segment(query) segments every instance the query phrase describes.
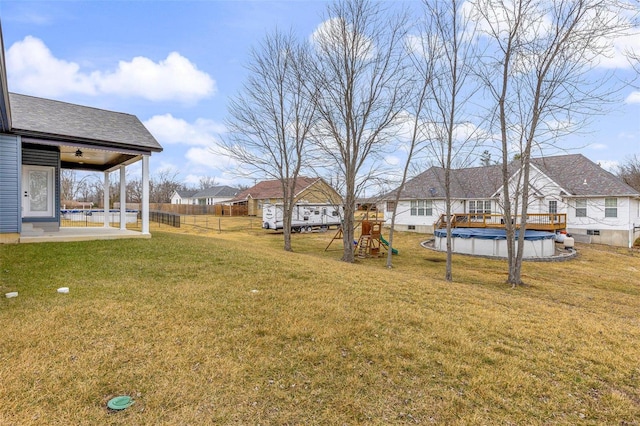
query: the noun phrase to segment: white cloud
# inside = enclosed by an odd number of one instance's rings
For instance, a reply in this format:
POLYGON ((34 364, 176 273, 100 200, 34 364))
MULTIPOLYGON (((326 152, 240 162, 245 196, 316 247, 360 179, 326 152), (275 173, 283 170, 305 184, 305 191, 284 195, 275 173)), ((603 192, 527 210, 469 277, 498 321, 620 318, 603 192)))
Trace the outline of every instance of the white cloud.
POLYGON ((612 22, 617 21, 619 28, 624 28, 624 30, 614 36, 602 40, 600 46, 604 48, 604 54, 599 57, 598 66, 602 68, 613 69, 613 68, 630 69, 632 66, 628 56, 632 52, 640 52, 640 28, 633 26, 633 12, 629 11, 624 11, 628 13, 620 13, 620 11, 610 11, 610 15, 607 19, 612 22))
MULTIPOLYGON (((628 59, 628 52, 640 52, 640 43, 639 28, 634 25, 634 15, 638 11, 621 3, 609 5, 608 10, 593 8, 586 19, 582 19, 575 29, 577 33, 584 31, 591 32, 594 25, 598 27, 602 24, 615 29, 615 31, 609 31, 610 35, 601 37, 589 44, 593 52, 582 52, 585 56, 580 59, 590 62, 596 67, 610 69, 618 68, 623 69, 629 69, 631 65, 628 59)), ((515 10, 513 2, 504 2, 504 7, 491 8, 484 11, 487 15, 480 14, 477 3, 467 1, 462 4, 461 11, 465 16, 469 16, 477 23, 481 33, 490 34, 495 30, 502 38, 506 35, 515 10)), ((526 20, 522 26, 525 39, 532 42, 536 39, 544 39, 554 27, 553 23, 556 19, 551 15, 548 2, 541 1, 533 4, 532 13, 526 14, 526 20)), ((523 60, 527 61, 533 58, 515 58, 519 61, 523 60)))
POLYGON ((619 163, 616 161, 604 160, 600 160, 596 162, 601 167, 606 170, 612 173, 616 173, 617 172, 619 167, 619 163))
POLYGON ((192 174, 188 174, 183 181, 186 184, 194 186, 198 186, 199 182, 200 184, 200 179, 205 175, 201 175, 203 176, 192 174))
POLYGON ((174 164, 170 162, 165 161, 161 161, 159 166, 156 167, 155 170, 154 174, 166 173, 172 175, 174 174, 179 175, 179 168, 174 164))
POLYGON ((623 131, 617 134, 617 136, 618 139, 624 139, 633 140, 639 137, 640 137, 640 132, 633 132, 623 131))
POLYGON ((389 155, 384 158, 385 163, 392 166, 397 166, 399 163, 400 165, 400 159, 398 156, 390 155, 389 155))
POLYGON ((202 146, 211 146, 216 143, 216 134, 223 133, 225 130, 224 126, 211 120, 199 118, 193 123, 189 123, 182 119, 173 117, 170 113, 154 116, 144 122, 144 124, 160 143, 173 144, 180 144, 202 146))
POLYGON ((633 91, 625 100, 625 102, 628 104, 640 104, 640 91, 633 91))
POLYGON ((604 150, 608 149, 608 146, 606 144, 598 143, 594 143, 589 145, 589 148, 596 150, 604 150))
POLYGON ((215 92, 215 83, 208 74, 198 70, 196 66, 187 59, 176 52, 171 52, 166 59, 157 63, 145 57, 135 57, 130 62, 120 61, 117 70, 111 73, 95 72, 91 74, 102 93, 115 94, 122 96, 139 96, 153 101, 174 100, 186 102, 194 102, 201 98, 211 95, 215 92))
POLYGON ((185 180, 190 183, 198 183, 197 173, 209 174, 210 170, 227 171, 232 170, 238 167, 238 163, 227 156, 224 149, 219 143, 216 135, 223 134, 226 130, 223 125, 211 120, 200 118, 191 123, 183 119, 174 117, 170 114, 155 115, 143 123, 161 144, 174 145, 187 145, 191 147, 183 154, 189 165, 190 174, 185 180))
POLYGON ((77 63, 56 58, 42 40, 28 35, 21 41, 15 43, 8 49, 6 59, 9 82, 12 90, 39 96, 60 96, 66 94, 77 94, 92 95, 111 94, 126 97, 139 97, 154 101, 174 100, 187 103, 192 103, 214 94, 216 90, 215 81, 206 73, 197 69, 196 65, 176 52, 170 53, 166 59, 156 62, 144 57, 135 57, 130 62, 120 61, 115 71, 101 71, 83 72, 77 63))
MULTIPOLYGON (((486 35, 495 33, 502 39, 508 36, 514 18, 517 14, 517 7, 513 2, 507 1, 500 4, 500 6, 484 7, 471 1, 465 1, 460 9, 461 20, 469 20, 470 24, 466 30, 471 31, 477 28, 482 34, 486 35)), ((546 15, 544 9, 547 5, 543 2, 538 2, 536 8, 531 8, 529 12, 524 14, 522 18, 524 21, 521 27, 523 30, 521 34, 525 39, 530 41, 551 30, 552 26, 550 17, 546 15)), ((471 34, 467 33, 464 38, 469 38, 471 34)))
POLYGON ((460 143, 464 143, 471 140, 485 138, 489 138, 489 134, 485 130, 478 127, 474 124, 469 122, 462 122, 454 126, 453 132, 453 136, 454 140, 460 143))
POLYGON ((237 175, 236 170, 238 166, 237 162, 227 156, 221 154, 222 150, 218 147, 211 146, 213 147, 193 147, 188 149, 185 155, 191 166, 203 166, 210 170, 226 172, 237 175))
POLYGON ((375 53, 375 47, 371 39, 363 34, 354 34, 356 30, 342 18, 335 17, 326 20, 317 27, 310 37, 311 43, 318 51, 335 55, 342 54, 343 50, 357 53, 363 58, 371 58, 375 53), (350 45, 345 49, 344 45, 345 41, 350 45))
POLYGON ((43 42, 35 37, 28 36, 22 41, 16 42, 8 49, 6 59, 9 84, 12 90, 45 96, 58 96, 65 93, 79 93, 91 95, 96 95, 97 91, 89 75, 81 73, 79 65, 73 62, 69 62, 55 58, 43 42))

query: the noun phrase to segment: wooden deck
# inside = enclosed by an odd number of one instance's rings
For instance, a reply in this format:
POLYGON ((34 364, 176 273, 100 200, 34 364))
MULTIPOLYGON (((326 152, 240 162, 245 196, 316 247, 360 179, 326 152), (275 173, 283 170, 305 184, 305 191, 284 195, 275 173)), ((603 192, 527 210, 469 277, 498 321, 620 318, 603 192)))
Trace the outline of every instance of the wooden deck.
MULTIPOLYGON (((504 216, 497 214, 480 214, 474 213, 472 214, 455 214, 451 215, 451 224, 452 228, 482 228, 505 229, 504 216)), ((527 215, 526 228, 528 230, 548 231, 553 232, 566 229, 566 214, 546 214, 532 213, 527 215)), ((436 229, 446 228, 446 215, 442 214, 435 225, 436 229)), ((520 226, 521 216, 512 217, 512 221, 518 229, 520 226)))

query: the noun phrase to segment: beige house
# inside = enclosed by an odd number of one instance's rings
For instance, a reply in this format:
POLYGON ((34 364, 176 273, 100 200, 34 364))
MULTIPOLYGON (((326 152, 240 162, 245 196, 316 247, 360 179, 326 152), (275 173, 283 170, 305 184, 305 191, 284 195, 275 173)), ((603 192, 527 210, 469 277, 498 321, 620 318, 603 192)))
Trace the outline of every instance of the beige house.
MULTIPOLYGON (((283 202, 283 195, 282 184, 280 180, 269 180, 260 182, 254 186, 239 193, 230 203, 238 205, 246 204, 249 216, 255 216, 262 217, 262 209, 264 204, 274 204, 283 202)), ((294 203, 317 203, 342 204, 342 197, 329 185, 322 178, 298 177, 296 181, 294 203)))

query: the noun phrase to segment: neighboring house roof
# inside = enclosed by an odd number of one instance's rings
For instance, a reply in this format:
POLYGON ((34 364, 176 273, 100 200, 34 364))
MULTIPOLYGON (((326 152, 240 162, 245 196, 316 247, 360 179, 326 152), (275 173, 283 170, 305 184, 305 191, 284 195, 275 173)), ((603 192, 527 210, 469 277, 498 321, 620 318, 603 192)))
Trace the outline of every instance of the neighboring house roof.
POLYGON ((157 152, 162 151, 162 147, 135 115, 117 112, 13 93, 9 93, 9 99, 11 106, 12 132, 18 134, 35 138, 42 138, 85 143, 116 148, 126 148, 157 152))
MULTIPOLYGON (((502 183, 500 166, 493 165, 491 166, 477 167, 451 170, 451 184, 450 189, 451 197, 457 199, 484 198, 489 198, 502 183)), ((445 198, 445 172, 444 168, 434 166, 405 183, 400 199, 406 199, 445 198)), ((392 191, 383 198, 389 199, 395 196, 395 191, 392 191)))
MULTIPOLYGON (((567 192, 567 196, 640 196, 638 192, 618 178, 580 154, 572 154, 550 157, 533 158, 531 164, 541 171, 567 192)), ((502 186, 502 176, 501 165, 485 166, 451 170, 451 198, 456 199, 481 199, 491 198, 502 186)), ((406 183, 401 195, 400 199, 436 199, 445 197, 444 176, 444 169, 440 167, 432 167, 406 183)), ((516 171, 519 163, 512 163, 510 167, 512 175, 516 171)), ((385 195, 384 199, 392 199, 395 195, 395 190, 385 195)))
POLYGON ((597 164, 580 154, 565 155, 532 159, 532 164, 569 193, 565 195, 579 196, 640 196, 639 192, 611 173, 605 170, 597 164))
POLYGON ((217 186, 209 188, 199 191, 192 196, 195 198, 204 198, 211 197, 213 198, 218 197, 222 198, 223 197, 233 197, 237 195, 240 191, 239 189, 227 186, 217 186))
POLYGON ((193 190, 176 190, 175 193, 183 199, 186 198, 193 198, 193 196, 199 191, 193 190))
MULTIPOLYGON (((283 198, 282 184, 280 180, 269 180, 260 182, 254 186, 241 192, 234 197, 232 201, 244 201, 250 198, 257 199, 274 199, 283 198)), ((315 183, 321 180, 320 178, 298 177, 296 181, 296 186, 294 190, 295 197, 315 183)))

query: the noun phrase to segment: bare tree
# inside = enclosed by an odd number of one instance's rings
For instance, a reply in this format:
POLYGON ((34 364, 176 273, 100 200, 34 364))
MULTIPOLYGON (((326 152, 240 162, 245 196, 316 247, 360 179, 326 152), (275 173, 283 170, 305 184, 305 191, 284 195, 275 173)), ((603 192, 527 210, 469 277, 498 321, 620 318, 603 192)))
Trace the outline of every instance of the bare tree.
MULTIPOLYGON (((628 86, 634 90, 629 96, 627 100, 634 98, 640 97, 640 51, 632 49, 628 49, 625 53, 627 60, 631 66, 632 70, 634 71, 633 76, 629 82, 628 81, 628 86)), ((640 6, 637 13, 635 18, 637 24, 640 19, 640 6)), ((637 37, 637 32, 635 36, 637 37)))
POLYGON ((80 173, 74 170, 62 169, 60 176, 60 184, 61 200, 72 201, 76 200, 82 196, 86 196, 87 188, 89 184, 90 175, 80 173))
POLYGON ((258 173, 281 182, 283 198, 283 218, 284 250, 291 251, 291 223, 297 179, 305 164, 305 151, 310 129, 314 119, 314 103, 310 101, 306 91, 310 88, 305 83, 304 67, 308 60, 308 51, 297 41, 292 33, 286 34, 276 31, 268 36, 251 53, 251 60, 248 66, 249 75, 241 94, 230 102, 227 124, 229 131, 223 143, 224 154, 245 166, 245 171, 254 175, 258 173))
POLYGON ((314 85, 313 93, 317 109, 318 121, 313 129, 314 142, 338 170, 339 178, 344 188, 343 262, 354 262, 354 219, 357 196, 365 185, 367 177, 375 171, 375 156, 393 141, 394 134, 397 130, 394 125, 408 98, 407 69, 404 58, 403 41, 406 34, 406 16, 383 9, 381 5, 364 0, 339 0, 328 6, 325 22, 318 28, 312 37, 315 55, 312 69, 307 73, 314 85))
POLYGON ((60 174, 60 187, 61 199, 70 201, 76 199, 75 192, 75 186, 76 175, 73 170, 69 170, 63 169, 60 174))
POLYGON ((414 62, 419 64, 426 60, 431 62, 433 78, 429 80, 430 106, 424 110, 426 126, 424 133, 431 142, 426 146, 432 160, 442 168, 444 173, 446 240, 447 249, 445 279, 452 282, 452 278, 451 195, 451 172, 454 165, 466 165, 470 160, 479 139, 478 126, 472 121, 469 104, 479 88, 473 79, 473 67, 478 56, 474 22, 470 18, 468 13, 464 13, 461 0, 424 0, 424 9, 423 36, 419 38, 419 55, 414 55, 414 62))
POLYGON ((121 203, 120 194, 120 182, 119 178, 117 179, 111 179, 109 183, 109 199, 112 204, 115 205, 115 203, 121 203))
POLYGON ((216 182, 216 178, 212 176, 204 176, 199 178, 198 187, 199 190, 203 190, 215 187, 217 183, 216 182))
POLYGON ((97 174, 92 174, 88 180, 87 185, 89 187, 90 195, 89 201, 93 202, 95 206, 102 206, 103 202, 103 197, 104 185, 103 180, 99 179, 97 174))
POLYGON ((392 194, 395 194, 392 206, 391 219, 389 234, 389 240, 386 264, 386 268, 392 268, 393 243, 395 230, 395 225, 398 209, 399 202, 410 172, 414 155, 421 147, 421 129, 420 122, 421 112, 427 102, 428 88, 430 82, 431 74, 421 75, 423 79, 414 97, 413 108, 409 108, 412 112, 412 116, 409 122, 411 126, 409 140, 407 146, 407 157, 404 164, 401 180, 399 185, 392 194))
POLYGON ((636 154, 626 159, 625 163, 619 166, 618 175, 622 180, 630 186, 640 192, 640 156, 636 154))
POLYGON ((479 0, 471 4, 483 33, 483 42, 487 43, 487 53, 479 67, 479 74, 493 103, 491 111, 495 126, 500 134, 500 146, 502 153, 502 201, 507 238, 509 271, 507 282, 513 285, 522 284, 521 271, 524 243, 524 232, 518 232, 518 245, 515 244, 515 230, 525 230, 529 195, 530 160, 533 152, 542 150, 543 146, 557 144, 557 138, 584 125, 589 116, 599 112, 602 106, 611 100, 611 93, 601 79, 593 80, 588 73, 596 66, 598 57, 604 53, 611 37, 625 32, 630 24, 623 19, 623 3, 615 0, 553 0, 542 2, 535 0, 516 0, 509 2, 498 0, 479 0), (513 170, 509 163, 509 153, 515 150, 521 155, 514 181, 513 170), (520 214, 520 223, 511 223, 516 214, 520 214))
POLYGON ((406 123, 410 125, 409 136, 407 147, 407 157, 404 164, 401 180, 399 185, 392 194, 395 194, 393 204, 389 234, 389 246, 386 265, 388 269, 392 267, 392 260, 395 225, 400 199, 413 164, 414 155, 424 148, 425 131, 424 120, 424 110, 429 107, 428 103, 434 77, 434 67, 435 63, 432 44, 435 40, 432 36, 431 16, 426 14, 419 37, 408 37, 406 47, 414 69, 413 92, 405 110, 410 116, 406 123))
MULTIPOLYGON (((177 179, 179 172, 174 170, 165 169, 160 171, 154 176, 151 178, 149 184, 150 190, 149 198, 151 203, 169 203, 172 195, 174 191, 184 189, 183 183, 179 182, 177 179)), ((115 193, 113 200, 119 199, 119 194, 115 193)))
POLYGON ((126 197, 128 202, 135 203, 142 203, 142 180, 138 178, 136 179, 126 179, 126 197))

